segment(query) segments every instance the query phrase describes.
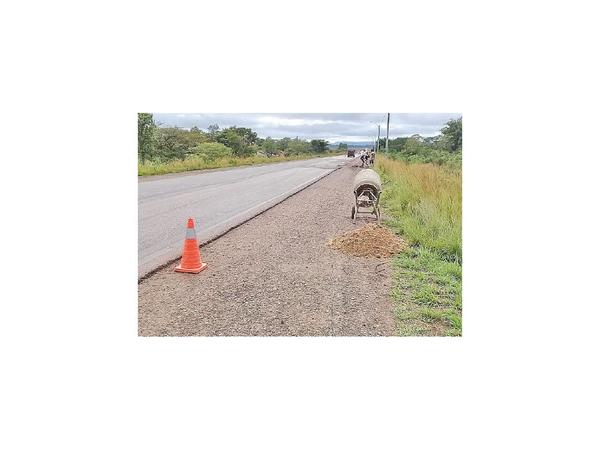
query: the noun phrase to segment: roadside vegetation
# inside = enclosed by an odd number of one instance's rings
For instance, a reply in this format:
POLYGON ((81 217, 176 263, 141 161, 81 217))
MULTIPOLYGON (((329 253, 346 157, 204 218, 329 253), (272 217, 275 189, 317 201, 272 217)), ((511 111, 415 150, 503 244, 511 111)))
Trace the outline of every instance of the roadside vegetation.
POLYGON ((227 167, 312 158, 342 152, 347 148, 342 144, 335 150, 330 149, 328 143, 323 140, 315 140, 307 141, 296 138, 273 139, 269 137, 262 139, 251 128, 235 127, 220 129, 218 124, 210 125, 206 131, 195 127, 188 129, 173 127, 165 127, 155 123, 152 113, 138 113, 138 175, 154 175, 202 169, 227 167))
POLYGON ((393 295, 399 335, 462 335, 462 179, 462 120, 451 121, 452 128, 445 127, 441 135, 433 139, 404 138, 403 147, 390 147, 391 151, 386 155, 379 155, 376 162, 376 168, 381 175, 384 184, 382 205, 389 217, 387 224, 410 244, 410 248, 396 256, 394 260, 394 283, 393 295))
MULTIPOLYGON (((389 140, 389 153, 392 158, 414 163, 430 163, 460 169, 462 164, 462 118, 448 122, 439 135, 428 137, 424 137, 417 134, 407 137, 401 137, 389 140)), ((385 140, 380 138, 380 148, 385 148, 385 140)))
POLYGON ((181 172, 195 170, 233 167, 246 165, 263 164, 296 160, 309 159, 325 155, 306 154, 299 154, 297 155, 277 155, 268 157, 259 155, 244 157, 223 157, 209 160, 202 157, 190 156, 182 160, 172 160, 167 162, 153 161, 138 164, 138 176, 156 175, 181 172))

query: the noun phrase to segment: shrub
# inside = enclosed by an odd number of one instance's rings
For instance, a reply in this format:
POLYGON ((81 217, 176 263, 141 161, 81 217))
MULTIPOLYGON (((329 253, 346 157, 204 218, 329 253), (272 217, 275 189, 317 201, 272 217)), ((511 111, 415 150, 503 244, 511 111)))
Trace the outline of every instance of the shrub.
POLYGON ((213 142, 208 142, 200 144, 194 148, 193 153, 194 155, 203 159, 207 161, 214 161, 217 159, 232 156, 232 149, 228 147, 221 143, 213 142))

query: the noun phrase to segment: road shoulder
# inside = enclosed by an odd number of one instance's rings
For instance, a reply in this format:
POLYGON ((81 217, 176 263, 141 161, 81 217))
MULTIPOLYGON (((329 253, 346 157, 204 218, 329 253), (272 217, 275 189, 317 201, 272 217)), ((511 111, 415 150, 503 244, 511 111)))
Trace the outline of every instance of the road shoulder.
POLYGON ((139 334, 144 336, 163 335, 185 336, 194 335, 391 335, 395 333, 393 305, 390 295, 391 285, 390 261, 349 256, 327 247, 328 240, 361 224, 353 225, 349 217, 352 200, 351 185, 357 168, 345 166, 202 248, 203 258, 209 268, 196 277, 173 272, 170 265, 139 283, 139 334))

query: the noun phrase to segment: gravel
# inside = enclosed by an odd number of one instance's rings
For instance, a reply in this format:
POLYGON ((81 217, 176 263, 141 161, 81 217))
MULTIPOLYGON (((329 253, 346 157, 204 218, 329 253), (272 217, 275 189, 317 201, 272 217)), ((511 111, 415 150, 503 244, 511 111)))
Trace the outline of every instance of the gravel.
POLYGON ((384 257, 389 257, 406 249, 407 244, 388 228, 374 223, 370 223, 362 227, 349 231, 333 239, 329 244, 333 248, 354 256, 383 258, 384 257))
POLYGON ((393 335, 395 331, 392 299, 389 294, 391 287, 390 259, 361 258, 344 254, 329 247, 328 242, 346 231, 363 226, 369 219, 359 219, 354 226, 349 216, 353 198, 351 190, 353 178, 359 168, 346 166, 202 248, 202 257, 209 267, 197 276, 172 272, 176 263, 157 272, 139 284, 138 324, 140 336, 273 335, 357 336, 372 335, 393 335))

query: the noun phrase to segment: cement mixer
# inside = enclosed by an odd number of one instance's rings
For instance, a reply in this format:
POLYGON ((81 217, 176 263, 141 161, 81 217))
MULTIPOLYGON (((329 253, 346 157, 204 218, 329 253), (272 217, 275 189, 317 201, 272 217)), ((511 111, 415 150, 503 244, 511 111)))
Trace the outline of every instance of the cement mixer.
POLYGON ((358 214, 371 214, 376 216, 378 223, 380 220, 380 212, 379 201, 382 189, 381 186, 381 180, 377 172, 371 169, 363 169, 355 177, 353 187, 353 191, 355 198, 355 204, 351 210, 351 217, 354 223, 358 214))

